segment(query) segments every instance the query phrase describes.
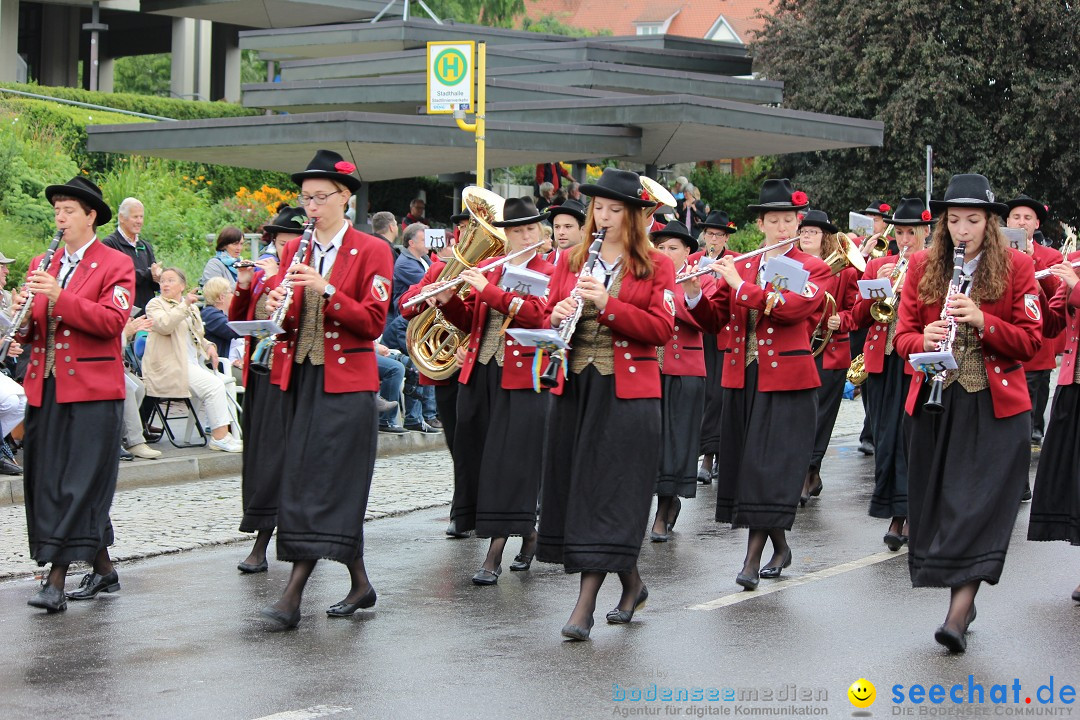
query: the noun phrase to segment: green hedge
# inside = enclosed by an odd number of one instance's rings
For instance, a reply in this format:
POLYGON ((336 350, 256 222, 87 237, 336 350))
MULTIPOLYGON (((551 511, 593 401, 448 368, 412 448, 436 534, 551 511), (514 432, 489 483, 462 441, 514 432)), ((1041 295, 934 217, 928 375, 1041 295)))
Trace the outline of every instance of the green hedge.
MULTIPOLYGON (((113 108, 165 117, 177 120, 248 116, 261 114, 262 110, 246 108, 241 105, 223 102, 192 101, 128 93, 111 93, 93 92, 76 88, 41 86, 34 84, 0 83, 0 87, 81 102, 100 105, 113 108)), ((6 96, 0 92, 0 97, 6 96)))

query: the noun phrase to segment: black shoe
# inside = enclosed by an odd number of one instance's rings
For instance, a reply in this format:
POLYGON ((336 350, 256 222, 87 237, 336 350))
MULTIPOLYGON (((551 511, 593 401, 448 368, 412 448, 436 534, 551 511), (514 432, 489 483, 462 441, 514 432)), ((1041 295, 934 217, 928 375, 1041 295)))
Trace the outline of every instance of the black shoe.
POLYGON ((862 441, 859 447, 858 451, 867 456, 873 456, 875 453, 875 448, 874 444, 869 441, 862 441))
POLYGON ((406 429, 399 425, 380 422, 378 430, 380 432, 394 434, 403 434, 407 432, 406 429))
POLYGON ((422 421, 419 423, 405 423, 405 430, 427 434, 437 434, 441 431, 433 427, 426 422, 422 421))
POLYGON ((959 633, 943 624, 937 630, 934 637, 937 642, 947 648, 950 652, 956 654, 966 652, 966 640, 963 634, 959 633))
POLYGON ((712 482, 712 478, 711 471, 707 471, 703 468, 699 468, 697 475, 697 480, 700 484, 705 485, 710 485, 712 482))
POLYGON ((1025 485, 1025 489, 1023 493, 1021 498, 1021 502, 1030 502, 1032 499, 1032 492, 1030 484, 1030 481, 1026 481, 1025 485))
POLYGON ((509 567, 510 571, 514 572, 525 571, 529 570, 534 557, 532 554, 526 555, 520 553, 515 556, 514 560, 509 567))
POLYGON ((453 538, 466 538, 470 536, 470 531, 458 531, 456 527, 456 522, 452 519, 445 532, 446 535, 453 538))
POLYGON ((500 576, 503 568, 499 564, 493 572, 481 567, 472 578, 472 582, 476 585, 487 586, 497 584, 499 575, 500 576))
POLYGON ((66 593, 67 598, 73 600, 85 600, 93 598, 100 592, 113 593, 120 589, 117 573, 115 569, 103 576, 96 573, 89 573, 84 576, 77 590, 66 593))
POLYGON ((780 577, 783 569, 791 565, 793 557, 791 549, 789 547, 786 554, 780 565, 776 566, 768 565, 759 571, 759 577, 767 579, 775 579, 780 577))
POLYGON ((1072 592, 1071 599, 1077 602, 1080 602, 1080 587, 1072 592))
POLYGON ((359 609, 365 609, 373 607, 376 603, 377 597, 376 593, 373 587, 369 585, 369 590, 355 602, 349 604, 344 600, 337 603, 326 610, 326 614, 331 617, 348 617, 352 615, 359 609))
POLYGON ((119 459, 122 461, 132 461, 135 459, 134 455, 126 450, 125 448, 121 447, 120 452, 119 459))
POLYGON ((63 591, 50 585, 46 584, 29 600, 27 604, 33 607, 41 608, 46 610, 51 614, 57 612, 64 612, 67 608, 67 602, 63 591))
POLYGON ((1031 440, 1031 444, 1033 448, 1040 448, 1043 441, 1044 437, 1042 430, 1034 429, 1032 433, 1031 440))
POLYGON ((742 573, 738 573, 736 580, 737 584, 750 591, 756 590, 759 584, 759 575, 755 573, 754 575, 749 575, 742 573))
POLYGON ((894 552, 898 551, 901 547, 907 543, 907 537, 902 535, 890 532, 887 532, 883 539, 889 550, 894 552))
POLYGON ((583 628, 579 626, 570 624, 565 625, 561 631, 562 636, 572 640, 581 641, 589 640, 590 632, 594 622, 590 616, 587 627, 583 628))
POLYGON ((654 543, 665 543, 670 540, 670 536, 667 534, 662 534, 650 531, 650 541, 654 543))
POLYGON ((146 431, 144 434, 145 442, 148 444, 154 444, 160 441, 163 436, 163 432, 155 432, 146 431))
POLYGON ((719 472, 719 464, 715 459, 712 469, 711 475, 711 479, 715 481, 718 480, 719 472))
POLYGON ((267 622, 268 629, 273 630, 286 630, 298 627, 301 617, 301 613, 299 607, 293 613, 286 613, 277 609, 271 605, 261 609, 259 613, 267 622))
POLYGON ((621 610, 617 607, 606 614, 606 619, 609 624, 625 624, 631 622, 636 611, 644 607, 648 597, 648 592, 647 587, 643 584, 641 591, 635 601, 633 608, 629 611, 625 611, 621 610))
POLYGON ((23 469, 16 463, 3 457, 0 461, 0 474, 12 476, 22 475, 23 469))
POLYGON ((676 523, 682 507, 681 499, 677 495, 673 499, 675 506, 675 513, 670 523, 667 522, 666 529, 669 534, 673 529, 676 523))
POLYGON ((821 479, 819 471, 816 467, 810 470, 812 476, 809 491, 809 497, 819 497, 823 489, 823 483, 821 479))
POLYGON ((246 574, 254 574, 268 571, 268 562, 264 559, 260 564, 251 564, 244 562, 239 563, 237 568, 240 572, 246 574))

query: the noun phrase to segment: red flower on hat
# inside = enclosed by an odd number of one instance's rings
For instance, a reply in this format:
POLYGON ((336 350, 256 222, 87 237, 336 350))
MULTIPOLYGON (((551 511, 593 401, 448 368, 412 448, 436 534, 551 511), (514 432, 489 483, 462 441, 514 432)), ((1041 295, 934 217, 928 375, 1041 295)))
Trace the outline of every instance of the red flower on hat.
POLYGON ((356 170, 356 166, 350 162, 344 161, 338 161, 334 166, 335 170, 341 173, 350 174, 356 170))
POLYGON ((924 210, 921 214, 921 220, 928 222, 932 220, 932 213, 928 210, 924 210))
POLYGON ((883 213, 887 213, 891 211, 891 206, 886 203, 882 203, 881 205, 880 203, 879 210, 883 213))
POLYGON ((1047 211, 1049 211, 1049 207, 1048 205, 1044 205, 1044 209, 1047 211))
POLYGON ((648 192, 643 188, 639 188, 639 194, 640 198, 644 201, 652 201, 652 199, 648 192))
POLYGON ((791 200, 792 204, 797 205, 805 205, 809 203, 808 197, 806 193, 802 191, 796 191, 791 195, 791 200))
POLYGON ((802 212, 798 213, 797 212, 797 217, 800 222, 805 218, 805 213, 800 213, 802 212))

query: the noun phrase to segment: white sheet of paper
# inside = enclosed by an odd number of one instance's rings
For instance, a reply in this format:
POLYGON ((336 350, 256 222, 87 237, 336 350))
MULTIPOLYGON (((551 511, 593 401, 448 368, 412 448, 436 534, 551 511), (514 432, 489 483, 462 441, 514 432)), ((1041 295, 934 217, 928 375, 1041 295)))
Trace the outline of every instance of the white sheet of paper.
POLYGON ((437 229, 429 228, 424 230, 425 247, 429 249, 440 249, 445 248, 447 243, 446 238, 446 229, 437 229))
POLYGON ((521 345, 528 347, 538 346, 545 349, 554 347, 565 349, 569 348, 568 344, 562 340, 557 330, 551 329, 534 329, 508 328, 505 333, 521 345))
POLYGON ((260 337, 271 335, 279 335, 285 332, 283 329, 271 320, 253 320, 251 321, 236 321, 228 322, 227 325, 237 334, 246 336, 250 335, 260 337))
POLYGON ((766 283, 771 283, 777 290, 786 290, 801 295, 810 276, 809 272, 804 269, 802 264, 785 256, 778 256, 771 259, 766 263, 763 276, 766 283))
POLYGON ((8 317, 6 313, 0 311, 0 332, 7 332, 11 328, 12 324, 12 319, 8 317))
POLYGON ((854 212, 849 212, 849 221, 848 225, 851 232, 862 237, 867 237, 873 234, 873 219, 869 216, 854 212))
POLYGON ((948 352, 943 352, 936 351, 911 354, 909 358, 909 363, 916 372, 926 372, 928 376, 932 376, 946 370, 954 370, 958 368, 956 360, 952 354, 948 352))
POLYGON ((891 296, 893 291, 891 284, 888 278, 879 278, 870 280, 858 280, 857 283, 861 298, 873 301, 878 300, 883 300, 891 296))
POLYGON ((506 290, 512 291, 524 296, 530 295, 542 297, 546 294, 550 279, 547 275, 521 266, 507 265, 503 270, 499 285, 506 290))

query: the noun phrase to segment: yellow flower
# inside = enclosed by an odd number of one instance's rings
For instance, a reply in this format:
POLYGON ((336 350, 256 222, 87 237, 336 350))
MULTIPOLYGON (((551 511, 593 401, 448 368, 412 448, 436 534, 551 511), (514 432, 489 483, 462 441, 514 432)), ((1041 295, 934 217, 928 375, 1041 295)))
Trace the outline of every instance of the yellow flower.
POLYGON ((207 186, 212 185, 212 181, 206 181, 207 186))
POLYGON ((189 177, 184 175, 182 179, 186 181, 189 180, 189 177))
POLYGON ((205 179, 205 176, 203 175, 199 175, 197 178, 197 180, 201 181, 205 179))

